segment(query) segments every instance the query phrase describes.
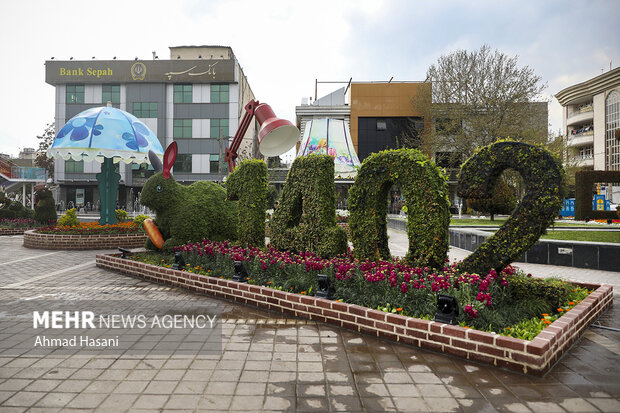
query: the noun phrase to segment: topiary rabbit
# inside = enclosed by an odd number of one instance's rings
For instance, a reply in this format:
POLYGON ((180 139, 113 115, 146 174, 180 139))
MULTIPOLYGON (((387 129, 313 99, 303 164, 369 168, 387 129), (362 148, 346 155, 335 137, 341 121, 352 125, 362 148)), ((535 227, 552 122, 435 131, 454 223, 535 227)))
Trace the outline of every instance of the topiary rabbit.
MULTIPOLYGON (((153 152, 149 150, 149 158, 156 172, 144 185, 140 198, 140 203, 154 211, 156 215, 155 222, 163 237, 164 243, 162 250, 171 251, 174 246, 206 239, 221 241, 226 239, 235 240, 237 236, 238 212, 237 202, 226 201, 226 192, 222 187, 213 182, 200 181, 187 186, 180 185, 170 173, 177 154, 177 145, 174 141, 165 151, 163 168, 160 160, 153 152)), ((149 249, 156 249, 149 238, 144 246, 149 249)))

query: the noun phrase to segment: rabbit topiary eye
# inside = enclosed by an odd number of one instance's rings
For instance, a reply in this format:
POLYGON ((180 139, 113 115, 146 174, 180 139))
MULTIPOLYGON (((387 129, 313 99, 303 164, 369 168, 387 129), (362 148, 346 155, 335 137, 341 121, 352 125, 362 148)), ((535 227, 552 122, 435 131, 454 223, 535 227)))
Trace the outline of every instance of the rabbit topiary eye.
POLYGON ((158 192, 162 192, 163 188, 161 185, 157 185, 156 187, 156 191, 158 192))

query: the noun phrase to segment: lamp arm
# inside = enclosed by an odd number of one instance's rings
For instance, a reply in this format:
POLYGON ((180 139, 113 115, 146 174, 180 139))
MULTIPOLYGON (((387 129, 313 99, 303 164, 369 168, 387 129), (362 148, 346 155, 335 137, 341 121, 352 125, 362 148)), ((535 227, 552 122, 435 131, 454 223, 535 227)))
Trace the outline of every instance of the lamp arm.
POLYGON ((243 117, 231 144, 226 150, 225 155, 225 160, 228 165, 229 173, 233 171, 236 164, 237 152, 244 136, 251 122, 254 117, 255 109, 258 106, 259 102, 253 99, 245 106, 245 113, 243 117))

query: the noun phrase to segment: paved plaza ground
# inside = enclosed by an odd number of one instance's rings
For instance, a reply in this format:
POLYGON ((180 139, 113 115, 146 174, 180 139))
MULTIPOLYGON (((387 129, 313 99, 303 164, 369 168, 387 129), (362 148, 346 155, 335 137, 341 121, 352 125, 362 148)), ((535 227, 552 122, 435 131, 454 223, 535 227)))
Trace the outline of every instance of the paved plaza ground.
MULTIPOLYGON (((301 411, 326 411, 503 412, 620 412, 620 332, 591 326, 583 336, 545 377, 531 377, 383 340, 316 322, 301 320, 135 279, 95 267, 95 254, 102 251, 55 251, 26 249, 22 245, 23 236, 0 236, 0 301, 18 306, 24 301, 44 298, 61 302, 92 300, 128 304, 149 302, 162 308, 181 300, 186 308, 207 302, 219 307, 222 317, 222 352, 218 354, 178 355, 57 355, 9 357, 0 355, 0 412, 98 412, 301 411)), ((620 293, 620 273, 526 264, 523 269, 536 275, 556 275, 572 280, 610 283, 620 293)), ((597 320, 599 325, 620 329, 620 306, 616 305, 597 320)), ((406 248, 406 234, 390 230, 392 252, 401 256, 406 248)), ((453 249, 450 256, 458 258, 469 253, 453 249)), ((0 318, 11 318, 5 312, 0 318)))

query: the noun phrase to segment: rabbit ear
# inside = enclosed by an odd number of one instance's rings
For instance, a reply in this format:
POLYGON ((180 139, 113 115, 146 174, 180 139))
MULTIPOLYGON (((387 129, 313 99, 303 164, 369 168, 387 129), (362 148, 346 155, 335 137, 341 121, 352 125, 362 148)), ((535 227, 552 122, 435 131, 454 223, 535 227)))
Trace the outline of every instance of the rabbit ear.
POLYGON ((176 142, 172 142, 168 147, 164 153, 163 168, 163 175, 167 180, 170 176, 170 170, 175 162, 178 150, 176 142))
POLYGON ((150 150, 149 150, 148 154, 149 160, 155 171, 156 172, 162 172, 163 170, 162 162, 161 161, 154 151, 150 150))

